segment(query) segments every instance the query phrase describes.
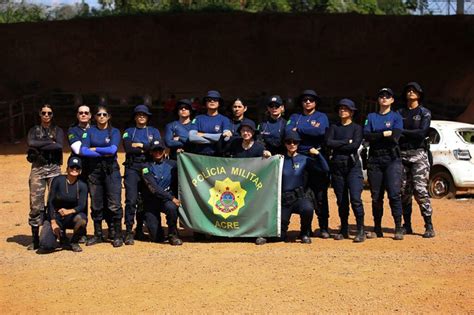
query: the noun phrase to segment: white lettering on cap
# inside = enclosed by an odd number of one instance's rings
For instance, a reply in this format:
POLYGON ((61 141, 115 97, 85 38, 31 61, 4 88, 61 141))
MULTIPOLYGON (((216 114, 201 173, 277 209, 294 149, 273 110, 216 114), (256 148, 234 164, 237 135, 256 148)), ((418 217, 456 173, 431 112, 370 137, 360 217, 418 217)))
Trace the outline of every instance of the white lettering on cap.
POLYGON ((75 163, 78 163, 79 162, 78 159, 73 159, 74 164, 75 163))
POLYGON ((276 96, 275 98, 274 96, 271 100, 271 101, 276 102, 277 100, 276 96))

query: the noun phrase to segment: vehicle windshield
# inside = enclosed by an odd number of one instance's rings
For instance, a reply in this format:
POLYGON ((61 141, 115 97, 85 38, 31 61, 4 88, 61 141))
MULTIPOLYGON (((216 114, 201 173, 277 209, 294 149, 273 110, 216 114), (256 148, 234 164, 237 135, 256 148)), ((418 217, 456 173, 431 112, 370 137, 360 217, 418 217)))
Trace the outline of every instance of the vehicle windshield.
POLYGON ((470 144, 474 144, 474 129, 461 129, 463 130, 458 130, 457 133, 464 141, 470 144))

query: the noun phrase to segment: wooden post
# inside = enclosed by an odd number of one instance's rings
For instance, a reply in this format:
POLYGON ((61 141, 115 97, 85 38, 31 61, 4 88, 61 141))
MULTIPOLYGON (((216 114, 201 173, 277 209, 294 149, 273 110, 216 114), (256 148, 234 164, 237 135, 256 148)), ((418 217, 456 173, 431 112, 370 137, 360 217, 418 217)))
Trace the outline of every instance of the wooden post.
POLYGON ((15 141, 14 136, 14 127, 13 110, 13 105, 10 101, 9 106, 9 126, 10 140, 12 144, 15 141))
POLYGON ((26 124, 25 115, 24 104, 22 101, 21 106, 21 120, 23 135, 23 137, 26 137, 26 124))

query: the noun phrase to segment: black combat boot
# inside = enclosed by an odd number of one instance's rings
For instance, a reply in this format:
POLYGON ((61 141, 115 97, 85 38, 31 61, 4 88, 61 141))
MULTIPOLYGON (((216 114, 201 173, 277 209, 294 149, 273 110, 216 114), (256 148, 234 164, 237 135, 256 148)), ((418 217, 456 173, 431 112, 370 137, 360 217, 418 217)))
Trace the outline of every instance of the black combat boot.
POLYGON ((348 239, 349 237, 348 218, 345 218, 341 219, 341 226, 340 230, 338 234, 334 235, 334 239, 337 240, 339 240, 348 239))
POLYGON ((255 240, 255 244, 258 245, 263 245, 267 243, 267 239, 263 237, 259 237, 255 240))
POLYGON ((115 219, 113 224, 115 233, 114 235, 114 239, 112 243, 113 245, 113 247, 120 247, 123 245, 122 232, 121 219, 115 219))
POLYGON ((330 236, 328 229, 328 218, 318 218, 320 230, 319 229, 319 233, 317 233, 317 236, 323 239, 327 239, 331 237, 330 236))
POLYGON ((102 222, 103 221, 94 221, 94 235, 86 241, 86 246, 91 246, 103 242, 102 222))
POLYGON ((366 235, 364 229, 364 216, 358 216, 357 218, 356 216, 357 232, 356 236, 353 241, 354 242, 364 242, 366 238, 366 235))
POLYGON ((124 240, 125 245, 134 245, 134 236, 132 231, 132 227, 131 226, 127 226, 126 229, 125 242, 124 240))
POLYGON ((170 245, 175 246, 179 246, 183 244, 182 240, 181 240, 177 234, 170 234, 169 233, 168 238, 170 245))
POLYGON ((395 229, 394 240, 403 240, 404 238, 404 230, 402 226, 401 221, 402 221, 401 216, 398 216, 394 218, 395 224, 395 229))
POLYGON ((115 231, 113 222, 107 222, 108 228, 107 239, 105 240, 112 241, 115 239, 115 231))
POLYGON ((424 238, 432 238, 436 236, 434 229, 433 230, 432 217, 430 216, 424 216, 425 226, 425 231, 423 235, 421 236, 424 238))
POLYGON ((35 250, 39 248, 39 227, 37 226, 33 226, 31 227, 32 233, 32 239, 33 237, 32 243, 27 246, 27 250, 35 250))
POLYGON ((376 238, 383 238, 383 233, 381 224, 382 218, 374 217, 374 232, 367 235, 367 238, 371 238, 369 239, 376 238))
POLYGON ((403 230, 404 234, 408 234, 409 235, 413 234, 413 231, 411 221, 411 213, 409 214, 404 214, 403 217, 404 222, 403 226, 403 230))

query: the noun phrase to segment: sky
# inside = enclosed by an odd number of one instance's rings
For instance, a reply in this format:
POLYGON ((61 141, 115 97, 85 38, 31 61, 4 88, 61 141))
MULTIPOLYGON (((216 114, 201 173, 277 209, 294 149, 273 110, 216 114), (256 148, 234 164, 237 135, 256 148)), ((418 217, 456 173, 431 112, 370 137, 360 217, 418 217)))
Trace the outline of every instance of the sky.
MULTIPOLYGON (((81 1, 79 0, 32 0, 28 1, 28 2, 36 4, 41 4, 49 6, 55 6, 63 4, 69 4, 69 5, 77 3, 81 3, 81 1)), ((99 5, 97 0, 86 0, 85 2, 91 7, 98 7, 101 5, 99 5)))

